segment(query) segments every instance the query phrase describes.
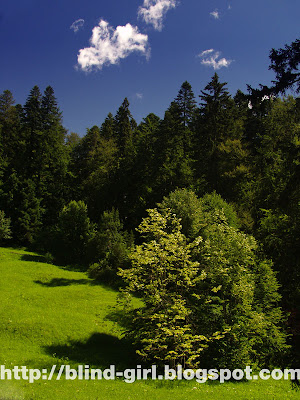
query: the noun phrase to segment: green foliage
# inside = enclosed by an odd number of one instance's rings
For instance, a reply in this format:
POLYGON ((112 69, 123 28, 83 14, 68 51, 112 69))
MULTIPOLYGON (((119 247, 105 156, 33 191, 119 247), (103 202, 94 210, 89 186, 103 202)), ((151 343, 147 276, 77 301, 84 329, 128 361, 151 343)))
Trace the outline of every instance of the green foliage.
POLYGON ((88 271, 90 276, 95 279, 97 279, 114 284, 118 281, 117 273, 119 268, 124 268, 129 264, 128 254, 133 244, 133 236, 124 231, 123 230, 123 226, 119 218, 119 214, 117 210, 113 209, 110 211, 106 211, 102 214, 97 233, 91 243, 97 262, 91 265, 88 271))
POLYGON ((286 94, 287 91, 292 90, 299 94, 300 90, 300 73, 298 72, 300 59, 300 39, 296 39, 296 40, 284 46, 284 48, 274 49, 271 50, 269 56, 271 62, 269 68, 269 69, 276 73, 276 80, 271 82, 273 85, 269 87, 260 83, 260 89, 253 89, 249 84, 248 87, 252 97, 256 100, 264 97, 265 96, 276 96, 280 94, 286 94))
POLYGON ((163 120, 160 125, 159 129, 160 133, 155 144, 155 156, 154 160, 155 164, 155 180, 154 189, 158 195, 157 200, 163 195, 165 195, 179 187, 187 187, 193 184, 194 178, 194 166, 192 133, 190 129, 184 125, 182 118, 182 110, 179 104, 174 100, 166 112, 163 120))
POLYGON ((65 192, 65 181, 68 159, 64 141, 65 137, 65 131, 61 123, 61 114, 58 108, 53 89, 49 85, 42 96, 39 89, 36 85, 31 91, 23 108, 15 105, 11 93, 6 91, 1 98, 0 124, 2 128, 4 160, 6 164, 3 174, 3 193, 0 197, 3 207, 11 215, 14 235, 17 240, 27 244, 33 242, 41 227, 45 227, 55 223, 57 219, 58 213, 64 204, 65 192))
POLYGON ((182 231, 187 238, 194 239, 199 235, 203 235, 205 227, 223 220, 227 222, 231 226, 237 228, 239 224, 238 218, 232 205, 228 204, 222 197, 215 192, 205 195, 199 199, 193 191, 188 189, 178 189, 163 198, 162 203, 158 204, 159 207, 162 211, 169 208, 180 218, 180 222, 182 225, 182 231), (222 212, 221 217, 216 211, 222 212))
POLYGON ((197 315, 199 326, 214 330, 229 330, 224 338, 218 342, 217 346, 210 347, 204 355, 204 361, 207 365, 213 359, 217 365, 229 368, 235 368, 252 364, 261 365, 273 365, 286 350, 285 336, 282 330, 282 314, 278 304, 280 297, 278 293, 278 284, 269 262, 260 259, 257 253, 257 244, 254 238, 243 233, 223 221, 222 223, 213 223, 205 228, 203 245, 199 249, 197 259, 203 266, 208 278, 204 283, 204 300, 197 315))
POLYGON ((162 203, 159 203, 158 206, 161 211, 171 209, 173 213, 175 213, 178 218, 180 218, 180 222, 182 226, 182 232, 186 237, 190 239, 194 239, 198 236, 201 229, 204 225, 203 217, 202 208, 201 202, 194 192, 188 189, 178 189, 168 194, 170 195, 164 197, 162 203))
POLYGON ((137 352, 146 362, 155 362, 160 365, 167 363, 174 365, 178 363, 188 366, 196 365, 201 351, 207 344, 208 340, 205 336, 197 334, 194 330, 190 320, 191 311, 188 305, 187 296, 196 284, 196 280, 200 280, 205 277, 198 274, 199 263, 192 260, 192 250, 199 244, 198 240, 188 244, 185 237, 181 232, 181 226, 175 215, 169 212, 164 215, 154 208, 148 211, 149 216, 142 221, 138 230, 146 239, 145 243, 136 246, 130 256, 133 267, 120 272, 121 277, 128 282, 128 291, 141 293, 145 304, 143 308, 137 311, 132 322, 132 327, 128 335, 138 348, 137 352))
POLYGON ((135 136, 136 155, 129 170, 126 171, 126 177, 125 181, 127 185, 126 196, 126 219, 130 221, 129 228, 136 227, 144 215, 146 209, 149 204, 153 203, 153 199, 157 194, 154 189, 157 171, 156 158, 156 143, 158 139, 159 132, 159 128, 161 121, 159 117, 152 113, 151 113, 141 122, 136 131, 135 136), (130 185, 129 187, 128 177, 130 177, 130 185))
POLYGON ((133 155, 133 134, 137 126, 135 121, 133 118, 129 109, 129 102, 127 98, 125 98, 122 104, 119 108, 115 117, 114 120, 115 135, 119 150, 120 157, 125 157, 133 155))
POLYGON ((247 148, 243 140, 244 130, 244 116, 239 109, 230 95, 226 87, 226 83, 221 83, 217 74, 215 73, 211 80, 201 93, 200 97, 202 101, 198 115, 195 144, 197 149, 197 154, 198 178, 206 183, 204 187, 206 193, 215 190, 230 199, 235 200, 239 192, 241 182, 248 176, 247 161, 247 148))
POLYGON ((11 222, 10 218, 6 218, 5 215, 4 211, 0 210, 0 240, 7 239, 11 238, 11 231, 10 226, 11 222))
POLYGON ((172 193, 159 205, 161 212, 156 209, 148 210, 149 218, 144 218, 138 229, 144 239, 144 243, 135 247, 131 255, 132 268, 121 272, 121 276, 128 282, 128 291, 141 293, 146 306, 135 314, 129 335, 137 346, 139 354, 148 362, 156 359, 161 363, 171 360, 173 364, 185 362, 189 365, 196 365, 200 361, 201 365, 210 366, 212 361, 216 366, 226 368, 240 368, 247 365, 272 365, 278 356, 286 351, 285 336, 282 329, 283 316, 278 304, 280 297, 278 293, 278 284, 270 263, 259 255, 257 242, 254 238, 241 232, 234 226, 237 222, 237 217, 232 207, 216 194, 206 195, 200 199, 191 191, 183 189, 172 193), (179 221, 183 222, 183 231, 189 235, 190 240, 184 235, 179 221), (183 351, 183 342, 187 343, 183 351))
POLYGON ((87 207, 83 201, 71 201, 68 205, 64 206, 59 216, 56 233, 56 245, 52 251, 53 255, 60 261, 78 265, 87 263, 89 254, 88 249, 91 242, 95 235, 95 229, 94 225, 90 220, 88 216, 87 207))
POLYGON ((277 50, 273 49, 270 53, 270 57, 271 63, 269 69, 271 69, 276 73, 276 77, 275 88, 272 90, 276 93, 285 93, 289 88, 294 87, 296 92, 300 93, 300 88, 298 67, 300 60, 300 39, 297 39, 289 45, 285 45, 285 47, 277 50))
POLYGON ((190 126, 194 122, 196 109, 196 103, 194 94, 192 90, 192 88, 189 82, 185 81, 181 86, 181 87, 175 100, 176 104, 179 106, 181 119, 184 126, 190 126))
POLYGON ((273 257, 280 281, 282 285, 281 291, 284 295, 284 301, 289 308, 299 307, 300 297, 300 267, 299 262, 300 234, 299 230, 300 218, 300 203, 288 214, 282 214, 277 210, 263 210, 263 216, 260 221, 259 235, 264 245, 265 251, 273 257))
POLYGON ((205 221, 208 225, 218 221, 214 220, 216 213, 216 211, 222 211, 228 225, 234 228, 239 228, 240 224, 238 219, 237 214, 233 206, 229 203, 224 200, 220 195, 215 192, 209 194, 205 194, 200 200, 201 206, 205 217, 205 221))
POLYGON ((42 217, 44 210, 41 205, 41 199, 37 197, 36 186, 32 179, 26 179, 23 184, 21 182, 20 201, 20 206, 18 222, 20 227, 19 232, 19 241, 27 243, 32 243, 38 234, 42 225, 42 217))

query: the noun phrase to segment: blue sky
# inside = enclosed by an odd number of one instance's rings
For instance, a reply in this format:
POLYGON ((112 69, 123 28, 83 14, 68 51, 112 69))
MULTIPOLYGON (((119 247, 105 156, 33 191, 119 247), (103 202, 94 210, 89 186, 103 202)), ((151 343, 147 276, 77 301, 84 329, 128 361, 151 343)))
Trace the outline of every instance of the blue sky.
POLYGON ((12 0, 1 2, 0 9, 0 92, 6 89, 11 90, 17 103, 24 104, 31 88, 37 84, 42 91, 50 84, 54 89, 63 117, 64 126, 69 130, 84 135, 88 127, 101 124, 109 112, 115 113, 125 97, 129 98, 132 115, 139 122, 151 112, 163 117, 164 112, 175 97, 182 83, 187 79, 191 84, 197 97, 216 71, 222 82, 228 82, 229 91, 234 94, 238 88, 246 92, 246 83, 256 86, 260 83, 267 84, 275 77, 268 69, 269 61, 268 55, 271 48, 279 48, 299 38, 300 1, 294 0, 124 0, 12 0))

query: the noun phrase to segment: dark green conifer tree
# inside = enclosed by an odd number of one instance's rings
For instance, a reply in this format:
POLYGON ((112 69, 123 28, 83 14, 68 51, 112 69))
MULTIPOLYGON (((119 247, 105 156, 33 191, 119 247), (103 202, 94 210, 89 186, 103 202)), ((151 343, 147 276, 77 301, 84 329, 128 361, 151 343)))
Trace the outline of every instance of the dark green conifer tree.
POLYGON ((202 101, 199 115, 197 131, 196 146, 198 150, 198 179, 203 179, 206 183, 206 191, 211 191, 215 190, 229 200, 235 199, 239 188, 240 181, 244 178, 244 174, 247 173, 244 163, 247 156, 247 152, 243 142, 244 128, 244 124, 243 117, 229 93, 226 87, 226 83, 221 83, 216 72, 212 79, 201 93, 200 98, 202 101))
POLYGON ((196 107, 196 102, 194 94, 191 86, 189 82, 185 81, 181 86, 181 87, 175 100, 176 103, 179 107, 182 120, 183 123, 185 127, 190 127, 193 122, 195 117, 196 107))

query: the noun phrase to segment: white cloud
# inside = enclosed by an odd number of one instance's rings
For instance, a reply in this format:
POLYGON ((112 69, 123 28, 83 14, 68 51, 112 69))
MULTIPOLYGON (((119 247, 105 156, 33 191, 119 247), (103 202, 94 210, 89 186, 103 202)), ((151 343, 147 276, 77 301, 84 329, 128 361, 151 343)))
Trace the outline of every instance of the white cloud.
POLYGON ((70 29, 72 29, 75 33, 79 31, 79 29, 83 28, 84 23, 85 23, 84 19, 79 19, 75 21, 74 21, 70 27, 70 29))
POLYGON ((136 98, 140 100, 144 99, 143 98, 143 94, 141 93, 136 93, 136 98))
POLYGON ((212 12, 210 12, 210 15, 216 19, 219 19, 220 17, 219 11, 217 9, 212 12))
POLYGON ((136 52, 141 53, 147 57, 149 56, 150 49, 148 45, 148 36, 139 32, 138 28, 133 26, 129 23, 124 26, 117 26, 116 29, 112 28, 106 20, 100 20, 99 24, 93 28, 92 35, 90 39, 90 47, 79 50, 78 59, 78 63, 82 70, 86 71, 90 71, 93 69, 101 69, 105 65, 117 64, 122 59, 128 57, 131 53, 136 52))
POLYGON ((214 52, 214 49, 209 49, 202 52, 202 53, 197 56, 202 57, 203 57, 214 52))
POLYGON ((210 49, 204 51, 197 56, 201 58, 202 58, 201 64, 212 67, 213 67, 215 71, 223 67, 228 67, 231 63, 233 61, 225 58, 220 58, 221 52, 213 50, 215 49, 210 49))
POLYGON ((139 7, 138 16, 142 18, 147 24, 152 24, 156 30, 161 30, 163 26, 162 22, 165 15, 170 9, 175 8, 177 4, 177 0, 144 0, 143 6, 139 7))

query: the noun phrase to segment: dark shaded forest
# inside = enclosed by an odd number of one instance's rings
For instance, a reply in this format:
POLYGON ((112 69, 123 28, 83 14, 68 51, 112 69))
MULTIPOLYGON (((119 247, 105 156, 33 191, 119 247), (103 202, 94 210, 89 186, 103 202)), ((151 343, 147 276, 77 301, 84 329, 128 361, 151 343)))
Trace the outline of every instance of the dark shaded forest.
POLYGON ((0 235, 3 244, 26 246, 45 253, 49 262, 81 266, 91 277, 123 289, 126 296, 131 292, 144 297, 145 307, 132 313, 126 336, 137 346, 139 356, 146 362, 177 363, 193 366, 200 362, 207 366, 212 359, 215 365, 231 368, 249 364, 261 366, 279 365, 299 366, 300 340, 300 160, 300 113, 298 64, 300 58, 299 40, 270 53, 270 69, 275 72, 273 86, 262 85, 257 89, 249 87, 246 94, 239 90, 233 97, 216 73, 202 90, 195 94, 186 80, 161 119, 151 112, 139 125, 135 121, 126 97, 114 116, 110 112, 102 125, 89 128, 84 138, 66 131, 54 92, 49 85, 42 94, 37 85, 32 89, 24 105, 16 105, 12 93, 6 89, 0 96, 0 235))

